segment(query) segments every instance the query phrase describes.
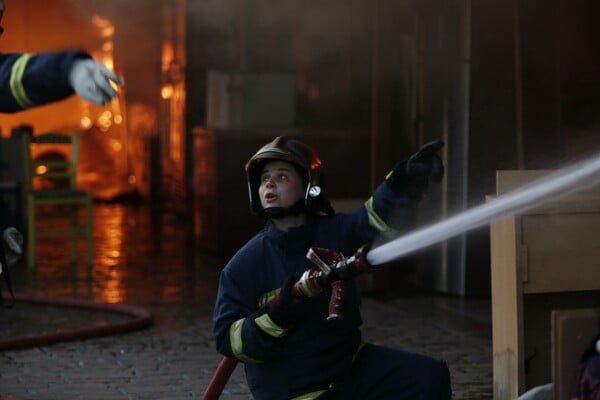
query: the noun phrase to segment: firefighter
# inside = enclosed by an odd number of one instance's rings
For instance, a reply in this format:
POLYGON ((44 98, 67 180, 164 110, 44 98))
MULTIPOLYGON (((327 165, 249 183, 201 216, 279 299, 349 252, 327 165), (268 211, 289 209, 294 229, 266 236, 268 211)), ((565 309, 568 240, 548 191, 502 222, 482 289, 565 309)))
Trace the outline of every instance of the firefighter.
POLYGON ((443 145, 442 141, 430 142, 406 161, 398 164, 362 208, 351 214, 336 214, 318 183, 321 160, 309 146, 293 138, 281 136, 259 149, 246 164, 251 211, 267 220, 265 227, 236 253, 221 272, 214 314, 214 333, 217 351, 244 363, 247 382, 254 398, 259 400, 308 399, 395 399, 449 399, 451 395, 449 372, 445 362, 414 353, 362 343, 361 336, 360 296, 353 280, 347 281, 343 318, 327 320, 329 296, 325 295, 299 299, 291 296, 291 284, 314 265, 305 257, 310 247, 328 248, 349 255, 381 234, 396 229, 406 229, 414 220, 416 206, 430 181, 440 182, 444 168, 437 152, 443 145), (278 292, 281 298, 277 304, 268 306, 267 301, 278 292), (404 221, 392 227, 390 221, 404 221))
MULTIPOLYGON (((123 84, 123 80, 105 67, 101 62, 92 59, 88 53, 76 50, 58 52, 46 52, 37 54, 27 53, 0 54, 0 112, 11 113, 65 99, 75 93, 86 100, 99 105, 104 105, 118 93, 111 83, 119 85, 123 84)), ((0 24, 5 9, 4 1, 0 0, 0 24)), ((0 35, 5 31, 0 25, 0 35)))
MULTIPOLYGON (((76 93, 85 100, 103 106, 118 93, 112 84, 123 85, 123 80, 98 61, 92 59, 88 53, 76 50, 59 52, 48 52, 36 54, 26 53, 0 54, 0 113, 12 113, 57 101, 62 100, 76 93)), ((22 256, 23 236, 13 227, 0 227, 0 275, 3 275, 12 294, 8 268, 15 264, 22 256)), ((0 0, 0 36, 4 31, 1 22, 6 8, 3 0, 0 0)))

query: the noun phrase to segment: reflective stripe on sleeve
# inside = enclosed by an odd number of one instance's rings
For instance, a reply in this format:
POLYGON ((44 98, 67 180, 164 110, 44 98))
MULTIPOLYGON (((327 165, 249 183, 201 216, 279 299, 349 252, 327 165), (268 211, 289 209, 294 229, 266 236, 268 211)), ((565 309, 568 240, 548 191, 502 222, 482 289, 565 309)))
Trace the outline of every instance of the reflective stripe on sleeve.
POLYGON ((321 390, 319 391, 313 392, 301 395, 301 396, 294 397, 294 398, 290 400, 311 400, 316 399, 321 395, 327 391, 325 390, 321 390))
POLYGON ((11 93, 13 97, 20 107, 24 109, 33 107, 35 104, 28 98, 23 85, 22 80, 27 64, 29 60, 33 54, 27 53, 20 56, 15 62, 12 67, 10 78, 10 85, 11 93))
POLYGON ((286 334, 287 330, 277 325, 270 317, 266 312, 259 317, 255 318, 254 321, 259 328, 268 335, 276 338, 280 338, 286 334))
POLYGON ((247 363, 258 363, 259 361, 247 356, 243 353, 242 328, 246 317, 236 321, 231 325, 230 330, 230 343, 232 351, 235 357, 241 361, 247 363))
POLYGON ((260 308, 264 307, 268 302, 280 293, 281 289, 274 289, 274 290, 267 292, 260 298, 258 303, 259 307, 260 308))
POLYGON ((384 222, 375 211, 373 207, 373 197, 370 197, 364 205, 366 209, 369 220, 370 225, 376 229, 382 232, 394 230, 384 222))

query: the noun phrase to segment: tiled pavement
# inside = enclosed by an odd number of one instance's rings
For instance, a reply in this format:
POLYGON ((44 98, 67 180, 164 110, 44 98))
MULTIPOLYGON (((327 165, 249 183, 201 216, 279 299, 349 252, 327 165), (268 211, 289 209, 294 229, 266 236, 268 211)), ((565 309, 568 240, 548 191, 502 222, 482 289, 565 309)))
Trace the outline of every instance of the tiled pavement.
MULTIPOLYGON (((63 244, 47 243, 39 250, 43 257, 34 275, 21 271, 14 274, 20 291, 48 296, 73 297, 103 302, 120 302, 145 308, 153 314, 156 323, 150 328, 121 334, 18 350, 0 351, 0 394, 25 400, 118 399, 200 399, 221 357, 215 351, 210 333, 211 325, 210 315, 218 271, 224 260, 216 256, 197 254, 186 245, 179 225, 153 221, 145 208, 110 204, 97 204, 95 208, 96 253, 92 279, 88 281, 84 268, 66 269, 56 250, 63 244)), ((484 400, 492 398, 490 300, 467 299, 421 293, 385 301, 365 298, 363 310, 365 340, 446 359, 450 368, 454 400, 484 400)), ((20 303, 13 309, 0 311, 0 339, 51 331, 64 331, 84 325, 112 322, 115 317, 102 312, 59 308, 41 304, 20 303)), ((249 399, 242 368, 238 366, 222 395, 222 399, 249 399)))

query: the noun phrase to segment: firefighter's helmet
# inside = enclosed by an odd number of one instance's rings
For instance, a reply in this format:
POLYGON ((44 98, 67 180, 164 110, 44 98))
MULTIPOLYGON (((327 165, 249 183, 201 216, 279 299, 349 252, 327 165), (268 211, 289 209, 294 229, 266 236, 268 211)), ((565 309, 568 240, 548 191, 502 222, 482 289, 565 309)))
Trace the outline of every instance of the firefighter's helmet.
POLYGON ((251 209, 254 214, 271 218, 279 218, 304 212, 315 214, 325 214, 330 215, 335 212, 324 195, 318 181, 322 163, 315 151, 307 145, 295 139, 285 136, 279 136, 269 143, 260 148, 244 166, 247 174, 250 205, 251 209), (258 192, 262 170, 266 163, 275 160, 290 162, 301 172, 305 188, 305 196, 292 206, 287 208, 275 207, 266 209, 262 207, 258 192))

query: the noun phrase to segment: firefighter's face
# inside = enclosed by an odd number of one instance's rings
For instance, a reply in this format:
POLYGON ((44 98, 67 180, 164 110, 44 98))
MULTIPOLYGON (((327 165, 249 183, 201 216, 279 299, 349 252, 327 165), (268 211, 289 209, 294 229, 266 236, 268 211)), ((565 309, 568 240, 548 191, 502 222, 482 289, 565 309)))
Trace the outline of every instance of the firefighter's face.
POLYGON ((281 161, 273 161, 266 164, 261 173, 261 182, 259 188, 259 195, 261 203, 264 208, 275 207, 290 207, 297 201, 303 197, 302 178, 296 169, 291 164, 281 161))

